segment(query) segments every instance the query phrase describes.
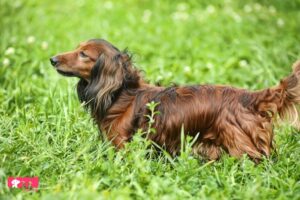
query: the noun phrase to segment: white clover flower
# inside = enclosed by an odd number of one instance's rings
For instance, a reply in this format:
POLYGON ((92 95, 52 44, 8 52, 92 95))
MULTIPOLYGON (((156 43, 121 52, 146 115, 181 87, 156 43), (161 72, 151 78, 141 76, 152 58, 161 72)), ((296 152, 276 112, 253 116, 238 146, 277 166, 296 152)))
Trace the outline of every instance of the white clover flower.
POLYGON ((13 5, 15 8, 18 8, 22 6, 22 2, 20 1, 15 1, 13 5))
POLYGON ((27 43, 30 44, 31 44, 35 42, 35 37, 33 36, 29 36, 27 39, 27 43))
POLYGON ((214 65, 212 63, 208 62, 207 64, 207 68, 210 69, 214 68, 214 65))
POLYGON ((184 66, 183 70, 184 70, 185 73, 187 73, 191 72, 191 70, 190 66, 184 66))
POLYGON ((173 75, 173 73, 172 72, 168 72, 164 75, 167 77, 172 77, 173 75))
POLYGON ((113 3, 110 1, 108 1, 103 4, 103 5, 105 9, 110 10, 113 8, 113 3))
POLYGON ((257 3, 254 4, 254 8, 256 11, 260 11, 262 7, 261 4, 257 3))
POLYGON ((209 14, 213 14, 215 11, 215 7, 213 5, 209 5, 208 7, 207 5, 206 12, 209 14))
POLYGON ((158 75, 156 79, 156 81, 160 81, 164 78, 160 75, 158 75))
POLYGON ((39 77, 35 74, 34 74, 30 77, 34 80, 35 80, 39 77))
POLYGON ((4 58, 3 61, 3 66, 8 66, 10 64, 10 60, 8 58, 4 58))
POLYGON ((244 11, 248 13, 252 12, 252 7, 251 6, 247 4, 247 5, 244 6, 244 11))
POLYGON ((41 43, 41 48, 44 50, 48 49, 48 42, 44 41, 41 43))
POLYGON ((278 19, 277 20, 277 24, 279 27, 283 27, 285 24, 284 20, 280 18, 278 19))
POLYGON ((269 8, 269 12, 273 14, 277 13, 276 12, 276 8, 274 6, 270 6, 269 8))
POLYGON ((9 47, 5 52, 5 55, 13 55, 15 53, 15 49, 13 47, 9 47))
POLYGON ((148 23, 149 22, 152 15, 152 14, 151 10, 145 10, 142 17, 142 21, 145 23, 148 23))
POLYGON ((242 20, 241 16, 236 13, 233 13, 232 18, 233 16, 233 18, 236 22, 240 23, 242 20))
POLYGON ((180 11, 182 12, 177 12, 173 13, 172 18, 173 16, 173 20, 178 21, 184 21, 188 19, 189 18, 189 14, 185 12, 180 11))
POLYGON ((177 5, 177 10, 179 11, 183 11, 187 10, 188 7, 186 3, 181 3, 177 5))
POLYGON ((239 66, 245 68, 243 67, 247 67, 248 66, 248 62, 245 60, 240 60, 239 62, 239 66))

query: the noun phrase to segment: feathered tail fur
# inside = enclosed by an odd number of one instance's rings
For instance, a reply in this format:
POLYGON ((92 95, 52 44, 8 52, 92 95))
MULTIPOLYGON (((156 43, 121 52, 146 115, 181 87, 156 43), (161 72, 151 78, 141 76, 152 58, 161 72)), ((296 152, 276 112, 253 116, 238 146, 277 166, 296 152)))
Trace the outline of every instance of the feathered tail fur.
POLYGON ((277 87, 283 89, 282 104, 279 108, 278 111, 279 115, 282 120, 287 122, 291 124, 293 126, 298 129, 300 129, 300 118, 299 120, 300 114, 300 64, 300 60, 293 64, 293 73, 287 77, 282 80, 281 81, 279 86, 277 87))

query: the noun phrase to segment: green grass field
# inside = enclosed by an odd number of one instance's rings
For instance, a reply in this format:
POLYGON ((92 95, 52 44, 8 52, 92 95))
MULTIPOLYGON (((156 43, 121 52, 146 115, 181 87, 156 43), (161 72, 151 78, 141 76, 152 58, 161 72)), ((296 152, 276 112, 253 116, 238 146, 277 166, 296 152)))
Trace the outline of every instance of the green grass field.
POLYGON ((191 156, 188 151, 175 158, 170 158, 166 155, 154 156, 145 146, 146 142, 138 137, 122 151, 116 152, 109 143, 99 140, 98 131, 89 115, 79 103, 75 90, 76 78, 66 78, 61 76, 50 66, 49 58, 59 52, 71 50, 81 42, 91 38, 104 38, 122 49, 128 48, 133 55, 137 67, 143 70, 147 80, 152 83, 159 82, 164 85, 175 83, 180 84, 201 84, 205 83, 228 84, 253 90, 265 88, 277 84, 279 80, 290 73, 292 63, 300 58, 300 0, 249 1, 219 0, 203 1, 193 0, 189 1, 119 0, 114 1, 52 0, 0 0, 0 189, 0 199, 174 199, 300 199, 300 133, 287 124, 275 128, 277 153, 273 153, 272 158, 263 160, 261 164, 256 165, 246 157, 238 160, 225 155, 218 161, 210 162, 191 156), (8 176, 38 176, 40 180, 39 192, 30 192, 8 188, 6 182, 8 176))

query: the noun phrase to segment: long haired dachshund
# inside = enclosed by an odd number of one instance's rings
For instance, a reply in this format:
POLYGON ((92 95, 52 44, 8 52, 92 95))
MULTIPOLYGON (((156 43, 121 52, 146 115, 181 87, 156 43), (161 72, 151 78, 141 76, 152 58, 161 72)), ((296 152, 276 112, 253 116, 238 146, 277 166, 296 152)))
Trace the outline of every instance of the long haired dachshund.
POLYGON ((151 113, 146 104, 153 101, 158 103, 156 110, 160 113, 154 116, 155 122, 151 125, 157 133, 147 135, 148 139, 163 147, 174 156, 180 152, 181 134, 181 128, 184 127, 185 134, 196 138, 192 151, 208 159, 218 159, 223 151, 235 157, 241 157, 244 153, 257 162, 264 156, 268 157, 273 149, 273 123, 277 116, 289 122, 299 129, 299 111, 297 107, 300 102, 300 62, 293 64, 293 73, 280 81, 279 85, 271 88, 253 92, 226 86, 203 85, 162 87, 148 84, 142 78, 139 71, 133 65, 130 57, 127 52, 123 52, 105 40, 99 39, 93 39, 82 43, 73 51, 60 54, 51 58, 51 63, 60 74, 67 76, 74 76, 79 78, 77 89, 79 100, 84 103, 97 123, 100 130, 118 148, 123 147, 125 142, 129 142, 138 129, 147 130, 150 121, 146 116, 151 113))

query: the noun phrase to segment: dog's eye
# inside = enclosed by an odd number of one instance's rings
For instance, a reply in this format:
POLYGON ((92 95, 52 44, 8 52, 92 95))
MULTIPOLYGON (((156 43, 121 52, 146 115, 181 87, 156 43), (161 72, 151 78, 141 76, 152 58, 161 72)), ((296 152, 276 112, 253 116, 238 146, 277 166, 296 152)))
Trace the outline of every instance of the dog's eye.
POLYGON ((82 50, 79 54, 80 56, 84 58, 88 57, 87 54, 85 54, 82 50))

